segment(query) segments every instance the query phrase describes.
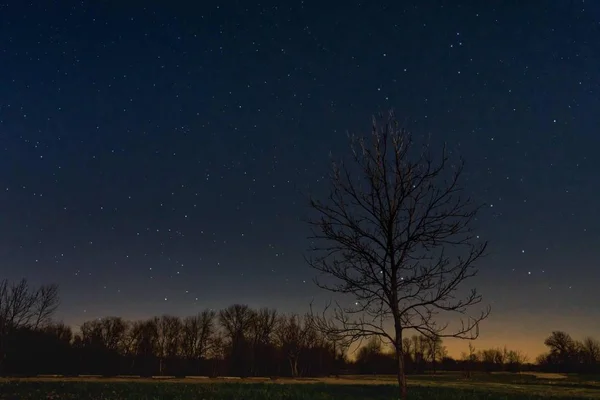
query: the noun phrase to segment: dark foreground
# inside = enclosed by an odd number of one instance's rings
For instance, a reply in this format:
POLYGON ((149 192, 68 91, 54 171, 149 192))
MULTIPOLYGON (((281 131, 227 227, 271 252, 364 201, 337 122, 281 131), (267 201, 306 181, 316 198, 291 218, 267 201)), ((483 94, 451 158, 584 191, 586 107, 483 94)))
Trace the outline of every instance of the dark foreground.
MULTIPOLYGON (((277 380, 273 381, 256 379, 242 380, 174 379, 46 378, 0 379, 0 399, 100 399, 104 400, 131 399, 189 400, 193 399, 214 400, 304 399, 309 400, 389 400, 398 398, 398 392, 391 377, 347 377, 338 379, 277 380)), ((525 375, 495 375, 481 376, 466 380, 457 376, 442 375, 434 377, 426 376, 410 378, 410 399, 485 399, 489 400, 500 399, 510 400, 559 398, 564 399, 600 399, 600 382, 579 377, 543 378, 525 375)))

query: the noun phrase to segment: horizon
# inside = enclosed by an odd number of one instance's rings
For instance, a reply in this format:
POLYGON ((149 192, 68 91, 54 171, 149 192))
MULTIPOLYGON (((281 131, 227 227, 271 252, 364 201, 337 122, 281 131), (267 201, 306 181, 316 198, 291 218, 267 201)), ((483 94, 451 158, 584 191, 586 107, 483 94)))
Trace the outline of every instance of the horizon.
MULTIPOLYGON (((545 339, 549 337, 553 331, 563 331, 568 333, 576 340, 582 340, 589 336, 595 338, 596 330, 576 329, 565 321, 557 323, 555 328, 546 332, 541 329, 537 329, 534 335, 527 335, 527 341, 511 341, 502 337, 514 337, 511 333, 499 333, 495 330, 486 330, 485 326, 489 324, 504 325, 502 321, 495 322, 492 314, 491 319, 482 322, 480 337, 474 340, 469 340, 450 338, 443 338, 443 344, 446 348, 450 357, 459 360, 468 349, 468 344, 472 343, 476 351, 491 349, 504 348, 523 352, 528 358, 528 363, 535 363, 538 356, 548 353, 548 348, 544 343, 545 339)), ((183 318, 201 313, 205 309, 200 307, 196 314, 181 314, 176 313, 162 314, 150 314, 139 317, 123 317, 119 315, 107 315, 97 318, 120 317, 129 322, 145 320, 164 315, 169 315, 183 318)), ((73 329, 73 333, 78 333, 82 324, 91 319, 76 321, 66 322, 58 317, 56 322, 62 322, 73 329)), ((349 349, 348 354, 352 358, 351 353, 356 353, 358 342, 349 349)), ((539 321, 532 321, 529 326, 539 326, 539 321)), ((251 308, 256 309, 264 307, 273 308, 265 305, 251 308)), ((584 323, 585 316, 581 316, 579 322, 584 323)), ((409 333, 409 337, 416 333, 409 333)), ((214 309, 217 313, 220 309, 214 309)), ((230 304, 240 304, 234 302, 230 304)))

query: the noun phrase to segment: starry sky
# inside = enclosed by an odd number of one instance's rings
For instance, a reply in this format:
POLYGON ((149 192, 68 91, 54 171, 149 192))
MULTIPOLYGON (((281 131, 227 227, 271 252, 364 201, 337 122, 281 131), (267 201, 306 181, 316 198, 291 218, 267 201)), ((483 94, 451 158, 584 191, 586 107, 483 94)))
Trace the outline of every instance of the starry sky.
MULTIPOLYGON (((346 132, 368 133, 371 114, 392 108, 415 135, 430 135, 435 146, 448 143, 467 160, 464 184, 475 200, 486 203, 478 221, 478 234, 490 241, 489 256, 480 263, 480 273, 474 283, 493 307, 493 315, 484 324, 476 347, 507 346, 522 349, 532 358, 543 350, 543 339, 554 329, 564 329, 576 337, 600 334, 597 286, 600 279, 599 147, 600 101, 600 4, 593 1, 358 1, 216 2, 66 1, 8 1, 0 6, 0 277, 60 284, 62 303, 57 317, 75 326, 85 320, 113 314, 134 319, 167 313, 187 316, 205 308, 221 308, 234 303, 274 307, 282 311, 307 311, 309 302, 330 299, 311 282, 315 274, 302 259, 308 244, 306 193, 325 194, 330 152, 338 158, 347 154, 346 132)), ((447 342, 451 355, 458 355, 468 344, 447 342)))

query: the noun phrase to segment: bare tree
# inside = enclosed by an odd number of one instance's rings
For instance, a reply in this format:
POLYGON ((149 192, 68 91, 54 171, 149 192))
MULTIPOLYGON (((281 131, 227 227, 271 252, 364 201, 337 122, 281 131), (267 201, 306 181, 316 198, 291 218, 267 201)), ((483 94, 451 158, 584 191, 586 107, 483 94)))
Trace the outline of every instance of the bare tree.
POLYGON ((582 357, 585 363, 589 365, 589 366, 593 366, 600 363, 600 341, 597 340, 591 337, 586 337, 581 344, 582 357))
POLYGON ((182 330, 182 325, 181 320, 179 317, 167 315, 163 315, 162 317, 156 319, 157 334, 156 353, 159 359, 159 372, 161 376, 165 372, 164 367, 164 363, 165 359, 171 359, 177 355, 180 348, 180 334, 182 330))
POLYGON ((381 360, 381 356, 384 354, 381 339, 379 336, 373 336, 366 344, 359 349, 356 357, 356 361, 359 366, 365 366, 369 368, 369 373, 376 374, 381 360))
MULTIPOLYGON (((412 352, 412 340, 409 338, 411 337, 404 337, 402 343, 403 355, 406 355, 411 356, 412 352)), ((392 346, 392 350, 394 348, 393 344, 392 346)))
POLYGON ((544 344, 550 349, 549 358, 550 363, 565 371, 570 371, 578 361, 579 354, 577 342, 567 333, 563 331, 553 331, 549 337, 545 340, 544 344))
POLYGON ((272 365, 268 364, 274 359, 274 348, 272 345, 272 340, 277 322, 277 312, 273 309, 263 308, 255 313, 250 329, 250 334, 252 342, 252 374, 256 376, 267 371, 272 372, 272 365))
POLYGON ((255 313, 251 308, 246 305, 235 304, 219 312, 219 321, 222 327, 229 346, 230 373, 239 376, 247 376, 248 371, 247 364, 250 354, 249 334, 255 317, 255 313))
POLYGON ((122 352, 124 347, 127 325, 125 321, 119 317, 108 317, 100 319, 92 320, 84 322, 80 328, 80 337, 83 345, 100 349, 104 349, 115 352, 122 352))
POLYGON ((201 359, 206 358, 211 349, 212 339, 215 332, 215 319, 216 313, 211 310, 205 310, 195 316, 186 317, 183 322, 182 349, 183 355, 189 359, 201 359))
POLYGON ((505 346, 505 349, 495 348, 487 349, 479 351, 478 357, 483 365, 486 371, 490 372, 493 371, 501 371, 508 356, 508 351, 505 346))
POLYGON ((106 347, 110 350, 121 353, 124 351, 125 338, 127 331, 127 322, 120 317, 108 317, 101 320, 102 329, 105 334, 105 341, 106 347))
POLYGON ((12 283, 5 279, 0 281, 0 370, 6 355, 6 343, 9 335, 14 332, 22 328, 35 329, 43 328, 48 325, 59 304, 58 285, 43 285, 36 289, 31 288, 25 278, 17 283, 12 283))
POLYGON ((427 358, 431 363, 434 375, 437 371, 437 363, 443 359, 447 354, 446 348, 443 344, 442 338, 436 336, 432 336, 426 339, 427 349, 427 358))
POLYGON ((50 323, 51 319, 59 305, 58 285, 42 285, 33 295, 34 300, 33 303, 33 318, 35 321, 32 328, 37 329, 50 323))
POLYGON ((131 366, 132 370, 137 360, 139 359, 146 360, 153 357, 156 353, 156 349, 159 347, 158 322, 158 318, 154 318, 133 322, 129 328, 126 342, 127 342, 131 359, 131 366))
POLYGON ((212 361, 212 368, 210 374, 210 376, 214 378, 220 375, 223 371, 223 365, 227 357, 228 353, 228 345, 227 340, 225 336, 221 331, 217 331, 211 340, 211 345, 209 353, 209 357, 212 361))
POLYGON ((52 336, 56 338, 60 342, 70 345, 72 341, 73 337, 73 333, 71 327, 61 322, 57 323, 54 323, 46 325, 42 329, 43 332, 52 336))
POLYGON ((5 279, 0 282, 0 329, 16 329, 22 327, 26 327, 36 329, 48 323, 59 305, 58 285, 45 285, 41 286, 37 289, 32 289, 29 285, 26 279, 22 279, 19 283, 11 283, 5 279))
POLYGON ((298 364, 300 357, 302 351, 306 345, 307 339, 310 332, 310 322, 305 318, 304 324, 299 316, 295 314, 288 315, 290 316, 282 315, 278 320, 276 335, 277 341, 283 354, 288 360, 292 377, 298 377, 299 373, 298 364))
POLYGON ((465 371, 464 369, 465 377, 470 378, 473 370, 474 365, 479 361, 479 355, 476 351, 475 347, 469 342, 468 348, 468 352, 463 352, 461 355, 464 363, 465 371))
POLYGON ((520 373, 523 365, 528 361, 528 356, 520 350, 510 350, 507 354, 507 363, 511 371, 520 373))
POLYGON ((388 117, 373 118, 371 139, 351 137, 352 163, 333 163, 329 195, 325 201, 311 199, 311 207, 317 216, 308 221, 312 229, 311 256, 307 262, 323 276, 315 282, 323 289, 350 297, 351 306, 336 305, 313 317, 324 332, 353 342, 372 335, 379 335, 394 345, 398 366, 398 381, 402 398, 406 398, 406 384, 402 342, 404 331, 414 330, 428 337, 450 337, 473 339, 478 336, 479 323, 489 315, 489 308, 474 316, 467 314, 469 307, 480 303, 482 299, 475 289, 466 294, 458 292, 459 286, 477 273, 475 263, 484 253, 487 243, 476 238, 470 228, 480 207, 473 204, 460 185, 464 161, 452 162, 445 147, 436 156, 428 143, 419 148, 410 134, 401 128, 391 112, 388 117), (462 316, 460 326, 450 332, 448 322, 439 322, 451 312, 462 316), (385 322, 392 320, 393 332, 387 331, 385 322))

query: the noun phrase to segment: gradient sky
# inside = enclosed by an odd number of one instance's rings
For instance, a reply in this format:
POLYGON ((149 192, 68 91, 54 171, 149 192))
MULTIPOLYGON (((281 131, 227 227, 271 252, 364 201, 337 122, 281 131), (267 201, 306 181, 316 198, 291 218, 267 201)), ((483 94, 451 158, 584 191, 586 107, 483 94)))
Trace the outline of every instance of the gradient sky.
MULTIPOLYGON (((479 234, 490 242, 490 255, 480 263, 481 271, 474 283, 494 309, 475 347, 509 345, 534 356, 543 350, 543 340, 553 329, 564 329, 576 337, 600 334, 598 283, 600 279, 600 160, 600 4, 593 1, 362 1, 220 2, 64 1, 8 1, 0 6, 0 277, 60 284, 62 303, 58 317, 75 326, 88 319, 109 315, 138 318, 167 313, 190 315, 204 308, 219 308, 235 303, 274 307, 282 311, 306 311, 311 299, 329 299, 310 282, 314 275, 301 258, 308 245, 306 225, 301 220, 308 211, 303 193, 323 194, 323 176, 328 174, 329 152, 342 157, 347 151, 346 131, 367 134, 372 114, 392 107, 416 135, 431 134, 433 142, 454 145, 467 160, 466 186, 476 200, 489 204, 480 216, 479 234)), ((455 356, 468 347, 464 344, 447 343, 455 356)))

